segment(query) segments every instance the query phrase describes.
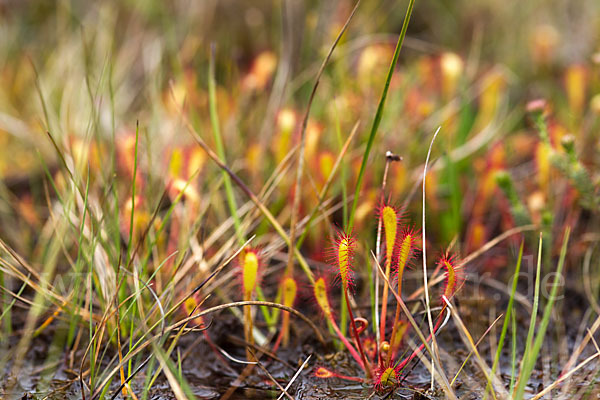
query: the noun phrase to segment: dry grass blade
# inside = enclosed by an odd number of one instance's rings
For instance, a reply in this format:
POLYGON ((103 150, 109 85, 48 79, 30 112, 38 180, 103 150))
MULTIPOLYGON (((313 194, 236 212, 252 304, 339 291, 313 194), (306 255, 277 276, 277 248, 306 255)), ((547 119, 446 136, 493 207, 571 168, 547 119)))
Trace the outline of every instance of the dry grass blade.
POLYGON ((537 400, 541 398, 549 393, 561 383, 568 379, 576 372, 592 361, 600 356, 600 352, 596 352, 596 353, 586 359, 579 364, 574 368, 569 371, 543 390, 530 399, 533 400, 537 400))
POLYGON ((583 339, 579 345, 575 348, 568 361, 564 366, 561 372, 561 376, 566 374, 577 361, 577 359, 589 342, 590 338, 594 342, 593 334, 600 328, 600 316, 598 316, 592 325, 591 329, 588 327, 588 335, 585 335, 583 339))
POLYGON ((181 386, 179 381, 176 376, 172 372, 167 364, 166 358, 161 351, 156 351, 155 354, 164 373, 177 400, 188 400, 188 396, 184 392, 183 388, 181 386))
POLYGON ((501 382, 493 376, 491 378, 490 373, 491 369, 487 365, 480 355, 474 342, 472 336, 464 324, 462 320, 452 305, 445 296, 442 296, 443 299, 450 310, 451 310, 453 318, 465 343, 476 356, 477 363, 488 382, 493 379, 493 385, 491 388, 492 397, 496 400, 496 389, 500 394, 502 399, 509 397, 508 393, 504 388, 501 382))
POLYGON ((433 366, 436 359, 439 364, 439 358, 436 351, 437 341, 434 332, 434 328, 431 313, 430 300, 429 296, 426 251, 426 190, 426 184, 427 170, 433 145, 438 134, 440 132, 441 126, 440 125, 435 132, 429 146, 425 164, 423 169, 422 190, 422 232, 423 250, 422 248, 424 292, 427 316, 430 332, 431 337, 432 335, 432 344, 433 354, 432 352, 431 388, 433 391, 433 366))
POLYGON ((591 277, 590 270, 591 260, 594 247, 589 247, 586 251, 584 258, 583 265, 583 282, 584 290, 588 299, 596 314, 600 315, 600 305, 596 297, 593 293, 592 284, 592 279, 587 279, 587 277, 591 277))
MULTIPOLYGON (((487 335, 495 325, 503 316, 503 314, 501 314, 492 323, 481 336, 477 342, 476 342, 474 347, 477 348, 482 341, 487 335)), ((457 372, 455 376, 450 383, 452 387, 459 375, 470 358, 473 354, 473 350, 471 350, 463 362, 460 368, 457 372)))
MULTIPOLYGON (((528 231, 532 231, 536 229, 536 225, 526 225, 510 229, 487 242, 480 248, 462 259, 463 264, 466 264, 479 257, 504 240, 515 234, 528 231)), ((408 297, 408 300, 413 300, 422 295, 425 289, 421 286, 408 297)), ((429 287, 430 287, 444 280, 444 276, 440 275, 429 282, 429 287)))
MULTIPOLYGON (((221 354, 222 354, 228 359, 234 362, 235 363, 246 365, 257 365, 259 361, 251 361, 241 360, 236 358, 232 356, 227 352, 223 349, 219 347, 218 349, 221 354)), ((254 352, 250 351, 251 355, 252 354, 254 352)))
POLYGON ((282 399, 285 392, 286 391, 290 388, 293 383, 298 377, 307 364, 310 359, 311 359, 312 355, 309 355, 300 367, 296 372, 290 381, 286 386, 283 393, 279 396, 277 400, 281 400, 282 399))
POLYGON ((510 229, 497 236, 483 245, 482 247, 462 259, 464 264, 468 263, 472 261, 495 246, 499 243, 513 235, 519 233, 536 230, 537 228, 535 225, 531 224, 517 227, 510 229))

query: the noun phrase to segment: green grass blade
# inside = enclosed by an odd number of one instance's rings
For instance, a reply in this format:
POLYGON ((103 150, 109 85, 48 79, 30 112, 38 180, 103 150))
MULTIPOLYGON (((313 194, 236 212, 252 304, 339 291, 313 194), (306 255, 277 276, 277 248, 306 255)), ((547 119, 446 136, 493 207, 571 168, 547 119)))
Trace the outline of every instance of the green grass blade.
POLYGON ((511 319, 512 340, 511 359, 511 379, 510 384, 509 393, 513 393, 515 383, 517 364, 517 329, 516 314, 512 312, 511 319))
POLYGON ((527 359, 530 352, 534 334, 539 304, 539 296, 540 284, 541 270, 542 248, 542 236, 540 235, 538 250, 538 254, 536 272, 533 307, 531 315, 529 328, 527 336, 524 356, 524 360, 527 359))
MULTIPOLYGON (((505 315, 500 337, 490 376, 494 376, 498 365, 506 336, 508 329, 509 324, 512 319, 513 307, 514 299, 516 291, 521 265, 523 252, 524 242, 521 242, 517 263, 512 284, 511 293, 505 315)), ((490 382, 489 380, 486 389, 486 398, 487 396, 487 392, 490 388, 490 382)))
POLYGON ((390 67, 387 75, 386 80, 371 129, 363 157, 357 180, 352 206, 349 217, 347 231, 351 231, 354 223, 354 217, 362 187, 362 182, 366 168, 366 165, 381 121, 390 84, 400 53, 414 6, 415 0, 409 0, 408 6, 401 31, 397 43, 390 67))
MULTIPOLYGON (((557 269, 552 285, 551 291, 546 305, 544 309, 544 313, 535 340, 531 346, 529 341, 525 358, 524 356, 522 370, 519 378, 514 398, 518 400, 523 398, 526 385, 532 373, 536 363, 537 357, 540 351, 544 341, 547 328, 549 324, 552 311, 556 298, 565 261, 570 232, 570 228, 566 228, 557 269)), ((538 273, 539 271, 539 262, 538 264, 538 273)))

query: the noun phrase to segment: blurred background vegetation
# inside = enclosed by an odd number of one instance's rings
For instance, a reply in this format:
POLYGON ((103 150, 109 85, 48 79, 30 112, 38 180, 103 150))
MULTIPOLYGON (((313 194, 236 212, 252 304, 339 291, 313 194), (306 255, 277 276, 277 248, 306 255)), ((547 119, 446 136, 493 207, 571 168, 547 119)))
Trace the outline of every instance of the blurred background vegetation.
MULTIPOLYGON (((3 179, 23 178, 40 169, 37 152, 50 159, 56 156, 44 132, 48 129, 60 142, 72 138, 118 139, 133 131, 136 119, 141 122, 149 166, 165 166, 149 160, 165 159, 165 145, 192 141, 183 133, 171 100, 184 101, 197 130, 211 141, 207 94, 207 70, 211 42, 216 46, 218 105, 228 160, 240 160, 236 166, 259 181, 289 149, 284 142, 277 148, 277 115, 282 108, 293 110, 298 120, 305 106, 317 67, 351 9, 352 2, 270 1, 243 2, 231 1, 55 1, 6 1, 0 3, 2 21, 0 41, 1 80, 0 89, 0 135, 4 150, 0 168, 3 179), (245 165, 240 161, 269 147, 281 154, 270 161, 245 165)), ((498 123, 496 138, 518 129, 524 120, 516 116, 527 101, 540 97, 551 99, 554 110, 569 131, 581 129, 586 115, 597 110, 599 31, 599 4, 595 1, 459 1, 417 2, 406 45, 396 77, 375 155, 390 149, 404 156, 406 170, 423 161, 423 147, 413 138, 428 135, 438 124, 442 124, 443 147, 449 150, 460 145, 494 118, 498 123), (459 123, 443 125, 451 113, 472 114, 459 123)), ((317 96, 313 114, 320 148, 336 150, 335 117, 345 133, 359 119, 364 132, 369 125, 406 7, 398 1, 365 1, 335 54, 317 96)), ((382 162, 374 163, 375 171, 383 169, 382 162)))

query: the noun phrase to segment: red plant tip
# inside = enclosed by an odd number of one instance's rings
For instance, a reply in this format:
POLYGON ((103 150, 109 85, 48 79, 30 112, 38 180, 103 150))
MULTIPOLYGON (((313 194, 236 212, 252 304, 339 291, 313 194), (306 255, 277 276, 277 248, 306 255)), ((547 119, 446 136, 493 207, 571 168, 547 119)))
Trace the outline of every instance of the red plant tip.
POLYGON ((336 375, 333 371, 329 370, 324 367, 319 367, 314 371, 314 376, 319 378, 326 379, 336 377, 336 375))
POLYGON ((290 277, 286 277, 282 283, 283 303, 285 306, 292 307, 294 303, 296 297, 297 291, 297 284, 295 280, 290 277))
POLYGON ((381 222, 383 227, 386 253, 385 251, 386 271, 391 265, 394 246, 396 242, 398 227, 401 215, 399 211, 390 205, 383 205, 379 212, 381 222))
POLYGON ((398 274, 398 278, 399 282, 402 278, 402 275, 406 266, 409 265, 416 252, 419 248, 420 234, 413 229, 409 228, 403 231, 401 238, 397 245, 397 261, 396 266, 398 274))
POLYGON ((455 255, 444 254, 446 255, 442 256, 438 262, 445 271, 446 278, 445 283, 445 288, 443 293, 446 298, 450 300, 460 287, 464 279, 463 278, 461 269, 462 267, 459 262, 455 255))
POLYGON ((330 318, 332 314, 332 310, 329 302, 326 283, 323 277, 316 280, 313 288, 313 292, 318 305, 323 313, 329 318, 330 318))
POLYGON ((337 378, 353 381, 358 382, 363 382, 362 378, 355 377, 342 375, 332 371, 324 367, 319 367, 315 370, 314 375, 315 377, 324 379, 337 378))
POLYGON ((338 231, 336 240, 333 246, 330 250, 330 261, 337 270, 338 276, 342 283, 343 290, 348 290, 353 283, 353 261, 356 244, 355 238, 351 235, 340 231, 338 231))
POLYGON ((387 388, 396 386, 398 384, 398 380, 400 373, 399 367, 391 367, 393 366, 385 367, 382 366, 379 370, 377 374, 375 382, 375 386, 377 390, 382 390, 387 388))
POLYGON ((244 298, 248 300, 252 297, 252 293, 254 292, 258 279, 259 258, 257 250, 253 249, 247 249, 242 254, 242 260, 241 264, 242 274, 242 281, 244 294, 244 298))

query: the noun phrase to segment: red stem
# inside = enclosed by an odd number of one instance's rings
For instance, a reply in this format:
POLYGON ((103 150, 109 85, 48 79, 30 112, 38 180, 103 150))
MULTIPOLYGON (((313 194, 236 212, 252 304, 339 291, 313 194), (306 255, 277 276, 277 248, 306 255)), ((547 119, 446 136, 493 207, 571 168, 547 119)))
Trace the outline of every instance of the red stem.
MULTIPOLYGON (((423 343, 415 350, 414 350, 412 354, 401 362, 397 367, 401 370, 421 352, 425 347, 425 343, 423 343)), ((438 318, 432 334, 431 332, 425 342, 429 342, 432 338, 432 336, 436 334, 441 324, 443 316, 447 307, 444 303, 441 313, 438 318)))
POLYGON ((343 289, 345 294, 348 311, 350 316, 351 324, 357 346, 364 364, 364 368, 368 379, 371 379, 372 375, 371 367, 365 356, 355 323, 351 305, 349 298, 347 289, 343 289))
POLYGON ((346 347, 353 357, 361 367, 364 371, 365 367, 361 358, 357 352, 347 339, 342 333, 339 327, 335 321, 332 314, 329 314, 329 319, 334 330, 340 339, 346 347))

